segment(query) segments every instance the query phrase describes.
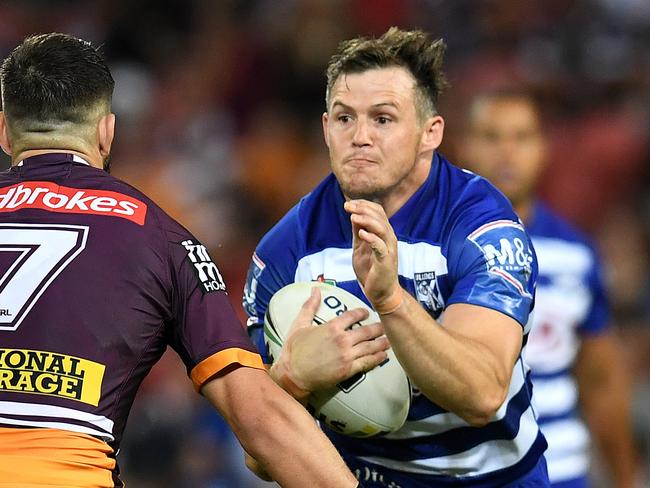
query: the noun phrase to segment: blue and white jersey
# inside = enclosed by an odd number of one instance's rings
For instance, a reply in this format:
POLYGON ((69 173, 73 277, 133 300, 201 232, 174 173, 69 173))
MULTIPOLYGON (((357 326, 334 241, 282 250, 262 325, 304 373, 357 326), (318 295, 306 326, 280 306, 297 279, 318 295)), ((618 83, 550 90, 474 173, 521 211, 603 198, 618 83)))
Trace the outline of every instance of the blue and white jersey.
MULTIPOLYGON (((398 273, 401 286, 415 297, 436 320, 451 303, 467 303, 495 309, 515 319, 523 327, 525 344, 529 329, 528 318, 532 308, 537 268, 534 252, 528 237, 506 198, 483 178, 454 166, 441 156, 435 155, 428 179, 390 220, 398 240, 398 273)), ((360 439, 343 436, 324 427, 328 436, 345 457, 355 457, 369 463, 406 473, 429 486, 463 485, 500 487, 530 471, 547 447, 531 406, 531 386, 528 367, 520 355, 514 367, 507 399, 489 424, 482 428, 473 427, 456 415, 433 403, 415 390, 406 424, 396 432, 380 437, 360 439)), ((337 285, 368 302, 361 290, 352 267, 352 238, 350 218, 343 208, 344 197, 334 176, 330 175, 284 216, 259 243, 250 268, 244 295, 244 306, 249 316, 249 331, 266 361, 270 363, 262 330, 264 315, 271 296, 287 283, 320 280, 335 281, 337 285)))
POLYGON ((587 474, 589 458, 589 438, 587 430, 577 411, 578 389, 571 371, 579 349, 581 336, 601 333, 607 328, 609 321, 609 311, 600 273, 600 267, 595 253, 588 240, 563 219, 538 202, 534 208, 532 220, 527 228, 537 251, 539 270, 533 331, 528 342, 526 358, 533 370, 534 402, 539 417, 538 421, 550 446, 546 454, 550 480, 554 482, 578 478, 587 474))

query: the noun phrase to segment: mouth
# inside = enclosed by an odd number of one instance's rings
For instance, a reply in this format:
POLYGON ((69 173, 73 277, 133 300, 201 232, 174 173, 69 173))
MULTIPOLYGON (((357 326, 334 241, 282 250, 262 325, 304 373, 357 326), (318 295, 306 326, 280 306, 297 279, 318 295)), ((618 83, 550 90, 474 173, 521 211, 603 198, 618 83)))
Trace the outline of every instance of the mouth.
POLYGON ((345 163, 351 166, 356 167, 362 167, 373 166, 379 164, 375 160, 362 156, 350 156, 352 157, 346 158, 345 163))

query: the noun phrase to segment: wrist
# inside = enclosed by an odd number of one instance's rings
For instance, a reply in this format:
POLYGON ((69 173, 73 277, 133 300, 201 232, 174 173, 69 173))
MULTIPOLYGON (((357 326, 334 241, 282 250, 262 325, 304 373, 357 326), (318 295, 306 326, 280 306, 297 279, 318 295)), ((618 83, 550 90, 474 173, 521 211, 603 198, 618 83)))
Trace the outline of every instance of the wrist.
POLYGON ((269 371, 269 373, 276 384, 277 384, 299 402, 304 403, 307 399, 311 392, 299 385, 291 374, 287 365, 282 361, 280 360, 273 364, 269 371))
POLYGON ((380 302, 372 303, 374 308, 380 316, 385 315, 391 314, 397 310, 401 307, 404 301, 403 291, 402 287, 398 285, 391 295, 386 299, 380 302))

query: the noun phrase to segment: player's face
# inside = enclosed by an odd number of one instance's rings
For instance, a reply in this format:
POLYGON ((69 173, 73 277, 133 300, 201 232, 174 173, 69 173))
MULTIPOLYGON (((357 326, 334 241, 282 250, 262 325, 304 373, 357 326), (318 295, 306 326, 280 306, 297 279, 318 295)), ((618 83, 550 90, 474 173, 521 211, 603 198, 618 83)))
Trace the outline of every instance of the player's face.
POLYGON ((468 168, 487 178, 505 194, 516 206, 531 199, 544 162, 545 152, 543 137, 538 116, 533 106, 523 98, 488 99, 478 101, 470 116, 470 127, 469 136, 465 142, 464 161, 468 168))
POLYGON ((439 145, 442 134, 442 120, 438 115, 421 122, 417 116, 415 98, 415 80, 406 69, 397 67, 370 70, 360 73, 341 75, 333 86, 330 95, 328 112, 323 115, 323 125, 325 138, 329 151, 332 169, 338 180, 346 197, 371 199, 385 204, 387 200, 408 197, 421 185, 428 175, 433 149, 439 145))

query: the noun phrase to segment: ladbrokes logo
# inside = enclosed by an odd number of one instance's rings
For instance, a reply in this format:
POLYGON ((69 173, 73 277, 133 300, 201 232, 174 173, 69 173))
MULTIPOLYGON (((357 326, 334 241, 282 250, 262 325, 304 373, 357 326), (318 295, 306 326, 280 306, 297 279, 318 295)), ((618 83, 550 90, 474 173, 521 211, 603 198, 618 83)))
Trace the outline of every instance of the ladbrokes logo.
POLYGON ((190 240, 186 240, 181 243, 188 252, 187 257, 193 265, 198 278, 201 283, 201 288, 204 293, 219 291, 225 291, 226 287, 223 279, 217 267, 213 262, 208 254, 207 249, 202 245, 190 240))
POLYGON ((130 220, 140 225, 144 224, 147 208, 144 203, 136 199, 117 192, 64 187, 50 182, 27 182, 7 187, 1 190, 5 192, 0 194, 0 212, 7 212, 27 208, 33 208, 62 213, 73 213, 116 216, 130 220))
POLYGON ((70 399, 97 406, 99 401, 105 366, 95 362, 76 357, 44 351, 16 349, 0 349, 0 391, 7 391, 49 395, 70 399))

